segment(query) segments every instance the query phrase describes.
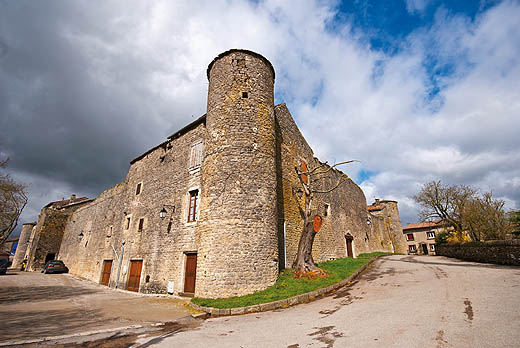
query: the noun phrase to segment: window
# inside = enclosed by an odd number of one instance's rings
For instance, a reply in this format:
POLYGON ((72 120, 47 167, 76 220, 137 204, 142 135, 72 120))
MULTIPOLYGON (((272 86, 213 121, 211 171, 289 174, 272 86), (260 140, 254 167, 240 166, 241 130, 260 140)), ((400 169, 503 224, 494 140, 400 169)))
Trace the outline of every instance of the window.
POLYGON ((430 244, 430 251, 435 251, 435 244, 430 244))
POLYGON ((125 228, 127 231, 130 227, 131 218, 129 217, 126 218, 125 228))
POLYGON ((202 140, 198 142, 193 144, 191 147, 189 166, 190 173, 192 171, 198 171, 200 168, 202 161, 202 157, 203 145, 202 140))
POLYGON ((198 190, 194 190, 189 192, 189 198, 188 217, 188 222, 195 222, 197 218, 196 214, 197 212, 197 202, 198 190))
POLYGON ((409 245, 409 251, 413 253, 417 251, 416 246, 414 245, 409 245))
POLYGON ((414 241, 414 234, 412 233, 408 234, 407 235, 407 240, 410 241, 414 241))
POLYGON ((435 232, 427 232, 427 238, 430 239, 434 239, 435 237, 435 232))
POLYGON ((138 183, 136 189, 136 193, 134 194, 139 195, 141 193, 142 183, 138 183))
POLYGON ((247 99, 248 97, 248 92, 242 92, 242 98, 247 99))
POLYGON ((139 221, 138 227, 138 231, 142 231, 144 227, 144 218, 140 218, 139 221))
POLYGON ((329 204, 325 204, 324 209, 325 207, 324 215, 325 217, 330 215, 330 206, 329 204))

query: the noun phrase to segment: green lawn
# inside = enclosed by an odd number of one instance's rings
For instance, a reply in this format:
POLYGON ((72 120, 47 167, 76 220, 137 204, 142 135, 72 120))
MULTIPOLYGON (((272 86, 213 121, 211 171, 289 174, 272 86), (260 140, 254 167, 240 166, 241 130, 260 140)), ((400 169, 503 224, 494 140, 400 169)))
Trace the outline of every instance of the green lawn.
POLYGON ((237 297, 215 299, 193 298, 192 302, 201 306, 219 308, 231 308, 242 307, 270 302, 292 297, 301 294, 329 286, 346 278, 374 258, 380 255, 390 255, 391 253, 374 252, 369 254, 361 254, 356 258, 345 258, 319 263, 318 266, 329 273, 329 277, 310 280, 304 278, 294 279, 291 268, 281 273, 276 283, 264 290, 243 296, 237 297))

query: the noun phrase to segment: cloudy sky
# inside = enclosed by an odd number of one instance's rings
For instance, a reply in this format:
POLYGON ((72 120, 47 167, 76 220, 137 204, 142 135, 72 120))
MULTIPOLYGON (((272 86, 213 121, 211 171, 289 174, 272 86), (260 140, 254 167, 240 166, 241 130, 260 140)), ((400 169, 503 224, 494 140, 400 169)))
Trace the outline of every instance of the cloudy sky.
POLYGON ((0 0, 0 158, 10 157, 9 172, 16 180, 29 184, 29 202, 20 222, 35 221, 43 204, 75 194, 93 197, 124 179, 131 160, 205 112, 207 91, 206 66, 216 55, 231 48, 246 48, 260 53, 271 61, 276 71, 275 103, 286 102, 302 131, 320 159, 331 162, 354 159, 361 162, 341 168, 361 186, 370 204, 375 197, 398 200, 403 225, 418 221, 417 208, 411 198, 425 182, 437 179, 450 184, 469 184, 506 200, 508 208, 520 208, 520 2, 476 0, 314 1, 134 1, 124 0, 74 1, 44 1, 0 0))

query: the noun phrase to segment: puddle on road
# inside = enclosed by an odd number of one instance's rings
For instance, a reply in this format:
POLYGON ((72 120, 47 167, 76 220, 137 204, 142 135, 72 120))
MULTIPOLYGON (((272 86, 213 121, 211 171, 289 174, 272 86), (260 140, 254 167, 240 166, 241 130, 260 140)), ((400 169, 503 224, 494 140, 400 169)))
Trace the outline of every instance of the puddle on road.
POLYGON ((471 323, 473 319, 474 315, 474 314, 471 301, 467 298, 466 298, 464 302, 465 307, 465 311, 464 312, 467 316, 467 320, 471 323))
POLYGON ((337 331, 332 330, 336 327, 334 326, 327 326, 325 327, 315 327, 313 328, 318 330, 314 332, 307 335, 308 336, 317 336, 312 339, 316 340, 325 344, 327 348, 331 348, 333 347, 336 340, 341 337, 344 337, 344 334, 337 331))

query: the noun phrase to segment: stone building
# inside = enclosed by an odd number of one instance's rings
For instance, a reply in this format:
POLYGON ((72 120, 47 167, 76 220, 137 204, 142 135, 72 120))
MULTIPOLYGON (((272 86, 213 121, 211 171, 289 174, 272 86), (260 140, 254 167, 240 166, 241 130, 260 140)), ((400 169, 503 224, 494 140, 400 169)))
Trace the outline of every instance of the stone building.
POLYGON ((427 221, 414 224, 410 224, 403 228, 403 232, 406 236, 406 240, 409 254, 428 255, 436 255, 435 242, 435 238, 438 233, 449 231, 448 224, 439 220, 440 221, 427 221))
POLYGON ((29 223, 23 224, 20 239, 19 248, 15 254, 12 267, 19 270, 25 258, 27 261, 26 270, 35 271, 41 270, 47 261, 54 260, 60 249, 65 228, 69 217, 77 208, 93 200, 85 197, 78 198, 74 195, 71 195, 70 199, 52 202, 43 207, 36 223, 29 223))
POLYGON ((373 234, 378 238, 377 243, 381 243, 381 246, 386 250, 391 250, 396 253, 403 254, 407 253, 406 242, 402 232, 402 228, 397 201, 376 199, 372 205, 368 206, 370 225, 372 226, 373 234))
POLYGON ((270 62, 259 54, 247 50, 233 49, 218 55, 208 66, 207 75, 209 80, 207 113, 169 137, 165 141, 132 160, 125 180, 77 208, 67 217, 58 257, 64 261, 73 274, 109 286, 150 293, 170 293, 211 298, 244 295, 267 287, 275 282, 281 269, 291 266, 295 258, 303 222, 300 212, 305 202, 296 168, 323 168, 327 173, 315 187, 324 189, 339 184, 337 188, 327 193, 317 194, 312 208, 323 218, 323 224, 314 241, 313 255, 316 262, 374 251, 400 251, 406 248, 398 218, 388 223, 368 224, 381 218, 368 212, 364 193, 347 175, 318 160, 300 132, 285 104, 274 106, 274 88, 275 72, 270 62))

